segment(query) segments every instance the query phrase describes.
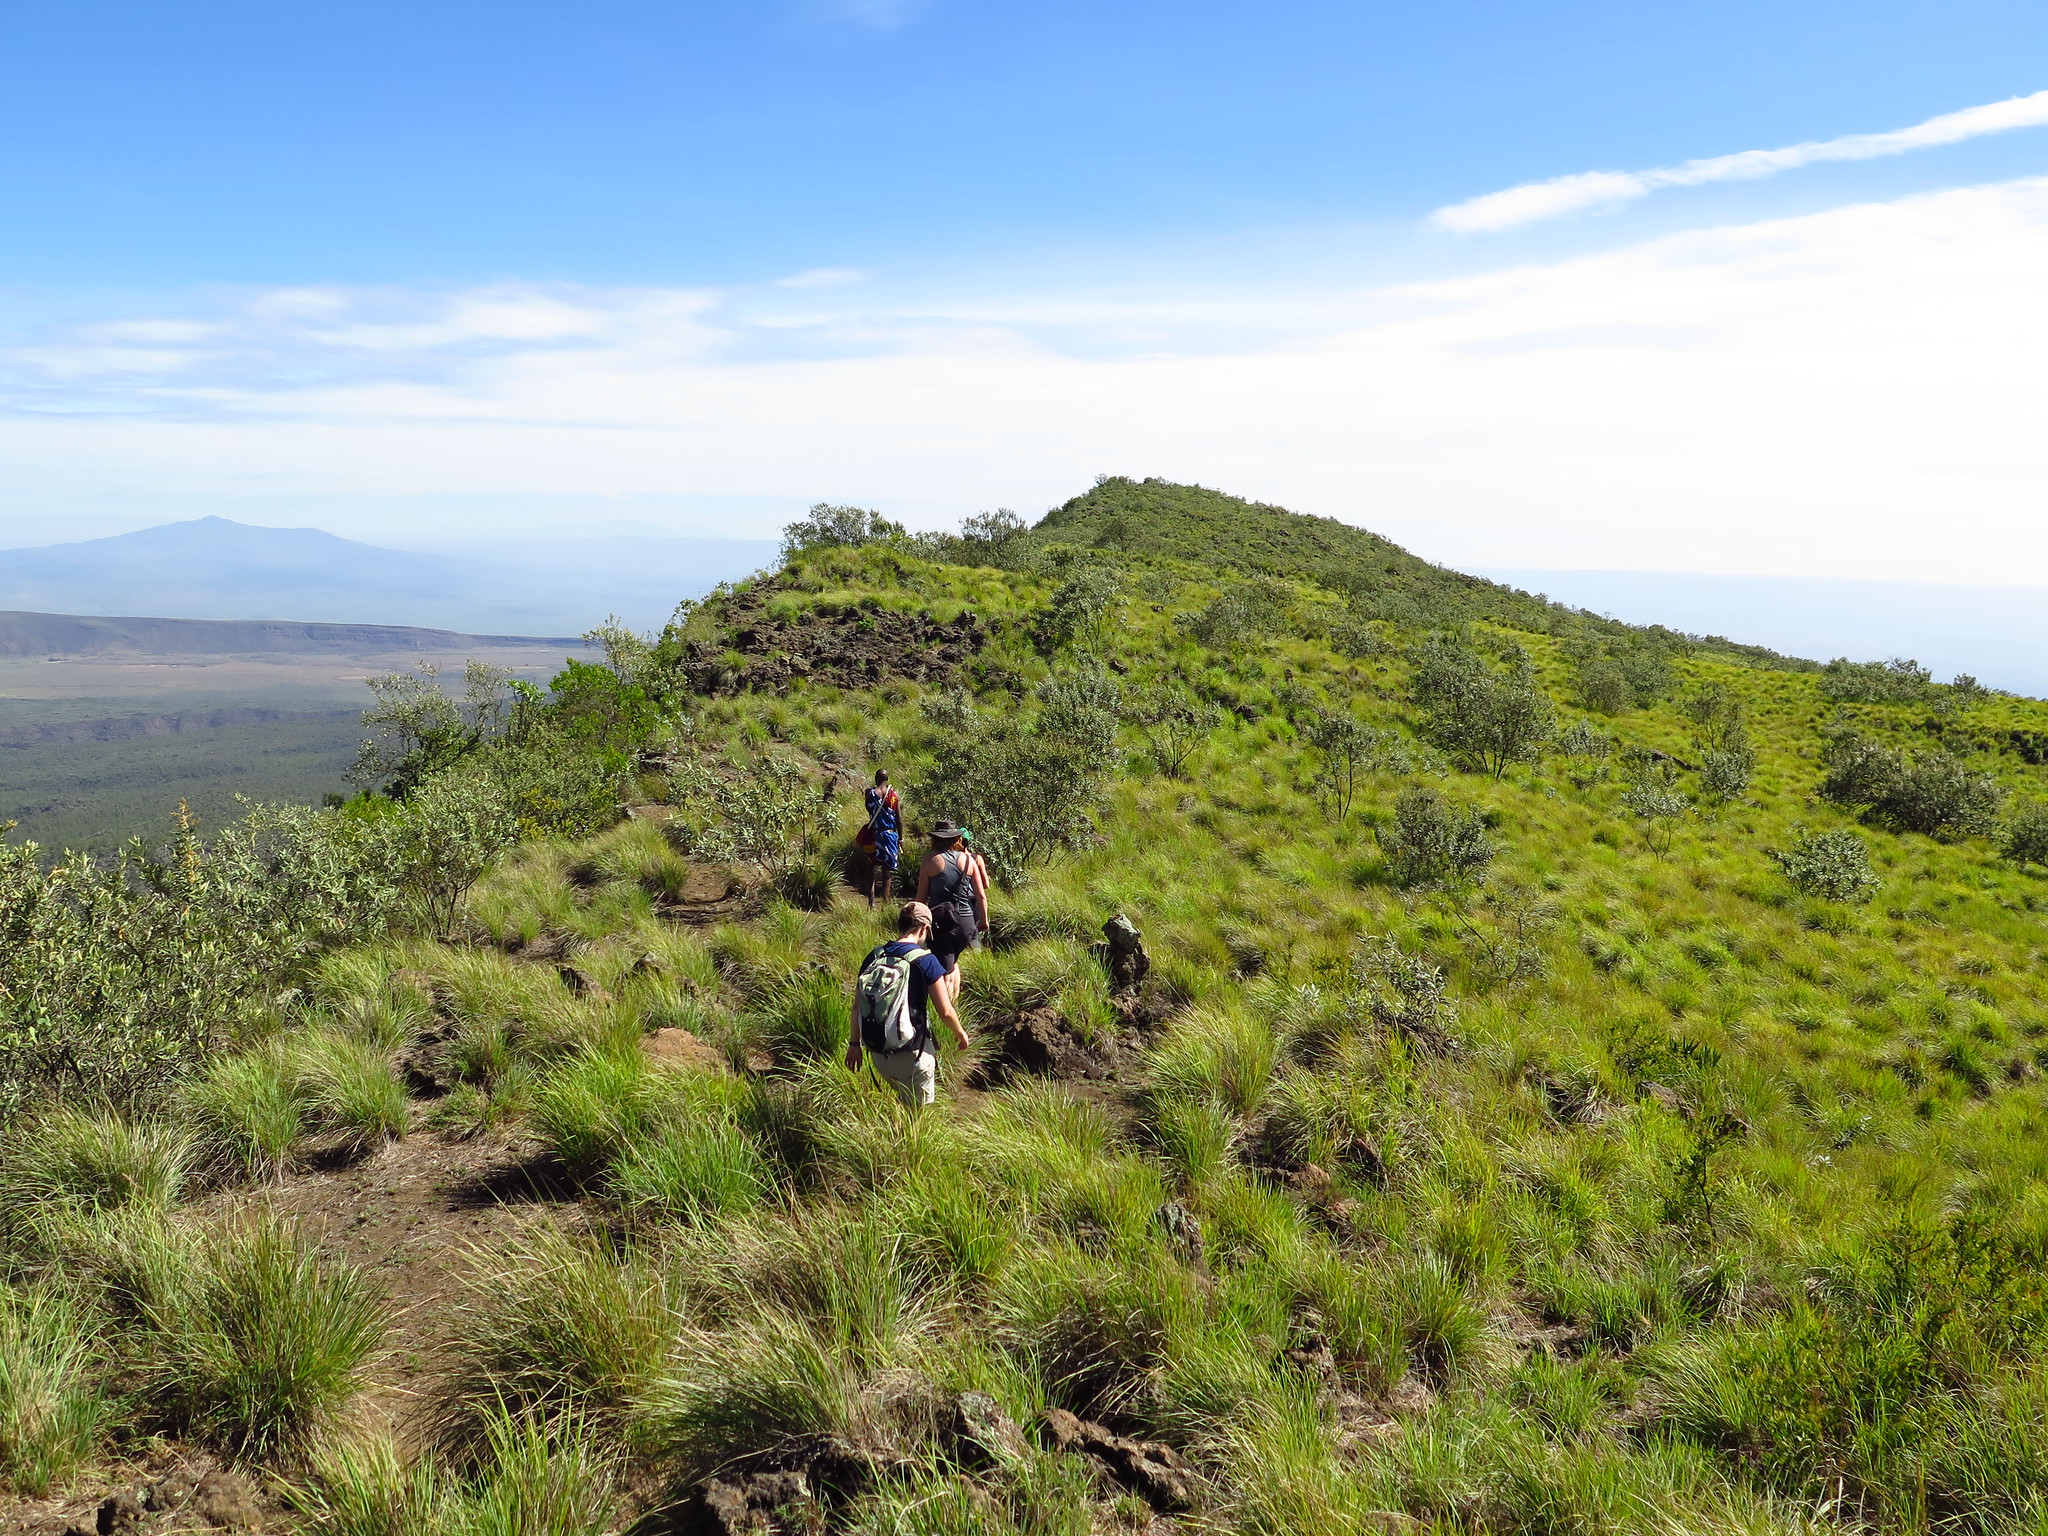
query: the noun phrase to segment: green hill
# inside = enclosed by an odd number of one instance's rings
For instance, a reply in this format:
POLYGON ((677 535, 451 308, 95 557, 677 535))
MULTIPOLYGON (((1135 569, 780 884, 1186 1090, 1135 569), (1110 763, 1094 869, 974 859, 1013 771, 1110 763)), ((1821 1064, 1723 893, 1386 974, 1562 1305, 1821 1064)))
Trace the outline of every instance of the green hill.
MULTIPOLYGON (((1504 585, 1431 564, 1372 532, 1329 518, 1312 517, 1209 489, 1154 479, 1105 478, 1092 489, 1054 509, 1015 542, 1015 551, 1026 558, 1058 544, 1180 562, 1205 571, 1308 581, 1348 598, 1368 615, 1417 624, 1477 619, 1541 633, 1615 638, 1646 635, 1664 644, 1687 644, 1688 638, 1669 630, 1631 626, 1557 604, 1504 585)), ((1697 643, 1764 662, 1805 670, 1810 664, 1716 637, 1697 643)))
POLYGON ((6 1285, 0 1479, 90 1529, 92 1505, 167 1459, 234 1458, 272 1519, 356 1532, 1311 1533, 2037 1532, 2048 1504, 2048 1010, 2039 981, 2048 946, 2047 706, 1883 667, 1805 669, 1579 618, 1424 566, 1368 535, 1186 488, 1111 481, 1014 537, 821 544, 531 696, 419 740, 408 799, 359 802, 134 866, 120 889, 0 851, 0 1064, 17 1118, 0 1162, 6 1285), (941 1049, 937 1105, 913 1117, 845 1059, 850 977, 890 928, 854 890, 860 788, 887 767, 912 827, 965 819, 996 867, 990 938, 959 970, 969 1050, 941 1049))

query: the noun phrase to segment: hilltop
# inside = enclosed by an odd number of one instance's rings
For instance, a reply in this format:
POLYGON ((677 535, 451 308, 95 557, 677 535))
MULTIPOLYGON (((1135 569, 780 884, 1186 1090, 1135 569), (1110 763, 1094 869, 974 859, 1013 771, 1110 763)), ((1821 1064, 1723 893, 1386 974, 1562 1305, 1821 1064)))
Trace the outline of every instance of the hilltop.
POLYGON ((1813 664, 1719 637, 1688 637, 1660 625, 1631 626, 1543 599, 1513 587, 1427 562, 1381 536, 1332 518, 1313 517, 1212 489, 1157 480, 1106 476, 1095 487, 1055 508, 1014 543, 1023 557, 1061 544, 1187 564, 1195 569, 1307 581, 1347 598, 1368 616, 1413 625, 1480 619, 1538 633, 1613 636, 1642 635, 1657 643, 1693 642, 1800 670, 1813 664))
POLYGON ((35 1516, 91 1528, 96 1501, 193 1508, 232 1485, 258 1515, 329 1536, 462 1532, 975 1533, 1621 1533, 2032 1532, 2048 1504, 2048 1200, 2048 1019, 2038 975, 2048 944, 2048 707, 1898 664, 1800 664, 1573 614, 1487 584, 1448 583, 1390 546, 1190 488, 1110 481, 1029 531, 996 520, 920 541, 846 508, 798 524, 785 568, 720 592, 533 691, 443 711, 394 687, 381 717, 390 790, 326 812, 279 811, 108 870, 0 852, 1 1083, 15 1120, 0 1161, 8 1327, 0 1470, 35 1516), (940 1103, 913 1121, 844 1061, 848 978, 887 929, 853 890, 860 788, 880 765, 902 788, 911 825, 963 818, 998 874, 989 942, 962 961, 970 1053, 942 1055, 940 1103))

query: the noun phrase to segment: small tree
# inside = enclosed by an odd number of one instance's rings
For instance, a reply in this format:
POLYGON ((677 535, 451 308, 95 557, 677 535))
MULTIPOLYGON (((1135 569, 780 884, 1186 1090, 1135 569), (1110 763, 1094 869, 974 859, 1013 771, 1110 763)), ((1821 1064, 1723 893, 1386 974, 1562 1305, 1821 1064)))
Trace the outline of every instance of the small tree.
POLYGON ((1369 726, 1347 711, 1318 707, 1304 724, 1304 734, 1321 755, 1322 765, 1315 781, 1319 795, 1337 822, 1348 817, 1358 791, 1367 776, 1392 764, 1397 759, 1398 741, 1392 732, 1369 726))
POLYGON ((1757 759, 1740 715, 1734 714, 1722 718, 1701 743, 1702 751, 1699 780, 1702 791, 1714 800, 1728 802, 1740 799, 1747 791, 1754 777, 1757 759))
POLYGON ((1404 886, 1461 884, 1481 875, 1497 852, 1481 813, 1476 809, 1458 809, 1429 787, 1416 785, 1403 793, 1395 803, 1392 826, 1380 828, 1379 839, 1395 881, 1404 886))
POLYGON ((1871 867, 1867 846, 1855 833, 1845 830, 1832 830, 1802 836, 1789 849, 1767 851, 1793 885, 1806 894, 1835 902, 1860 902, 1868 899, 1880 881, 1871 867))
POLYGON ((1097 639, 1120 597, 1122 586, 1116 572, 1104 565, 1077 565, 1056 590, 1033 622, 1033 637, 1043 652, 1050 654, 1070 646, 1088 645, 1097 639))
POLYGON ((2048 806, 2038 802, 2025 802, 2014 807, 2005 825, 2001 848, 2002 856, 2016 864, 2048 866, 2048 806))
POLYGON ((1364 936, 1359 940, 1352 961, 1353 988, 1345 1003, 1345 1012, 1354 1022, 1369 1023, 1381 1031, 1396 1034, 1427 1051, 1450 1054, 1460 1048, 1457 1005, 1451 998, 1444 969, 1408 952, 1391 936, 1364 936))
POLYGON ((1288 627, 1296 594, 1286 581, 1262 576, 1233 586, 1211 601, 1189 626, 1189 632, 1202 643, 1213 647, 1228 647, 1281 632, 1288 627))
POLYGON ((1433 636, 1416 650, 1411 696, 1422 711, 1422 732, 1471 767, 1502 776, 1513 761, 1536 761, 1555 732, 1555 712, 1525 652, 1515 650, 1504 674, 1468 645, 1446 636, 1433 636))
POLYGON ((1102 668, 1054 679, 1038 689, 1039 710, 1028 722, 979 710, 965 693, 946 694, 928 703, 924 712, 932 735, 930 766, 910 786, 917 803, 973 828, 975 844, 1000 880, 1015 884, 1033 863, 1060 848, 1078 845, 1091 835, 1106 779, 1118 766, 1116 684, 1102 668))
POLYGON ((908 533, 903 526, 870 509, 822 503, 812 505, 806 517, 784 526, 781 559, 786 564, 801 554, 815 549, 837 547, 857 547, 905 539, 908 533))
POLYGON ((423 661, 410 672, 393 672, 365 679, 374 701, 362 721, 374 734, 363 742, 348 778, 364 785, 384 784, 388 793, 401 797, 426 778, 456 764, 507 730, 518 709, 518 696, 507 671, 473 659, 465 665, 463 694, 458 701, 443 689, 437 664, 423 661))
POLYGON ((1646 843, 1653 848, 1668 846, 1668 832, 1660 831, 1666 823, 1681 817, 1689 808, 1689 802, 1677 787, 1677 770, 1674 764, 1654 754, 1638 752, 1629 754, 1626 765, 1630 781, 1620 797, 1623 808, 1641 821, 1646 843))
POLYGON ((1583 792, 1606 780, 1611 773, 1607 761, 1613 750, 1614 741, 1584 721, 1575 721, 1555 737, 1555 750, 1562 759, 1566 776, 1575 788, 1583 792))
POLYGON ((1182 778, 1186 763, 1198 746, 1213 732, 1219 718, 1215 709, 1201 702, 1184 688, 1163 684, 1139 692, 1125 713, 1137 728, 1160 772, 1170 778, 1182 778))

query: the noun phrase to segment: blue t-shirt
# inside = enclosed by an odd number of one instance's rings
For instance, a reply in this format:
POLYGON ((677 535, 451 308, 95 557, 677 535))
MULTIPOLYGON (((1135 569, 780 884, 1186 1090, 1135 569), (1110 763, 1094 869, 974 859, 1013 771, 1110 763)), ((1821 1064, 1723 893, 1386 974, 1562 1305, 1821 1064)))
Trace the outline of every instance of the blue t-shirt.
MULTIPOLYGON (((952 968, 927 949, 926 953, 913 962, 909 997, 911 1017, 919 1032, 929 1038, 926 1009, 930 987, 950 973, 952 968)), ((880 952, 894 959, 926 946, 906 940, 897 940, 882 946, 880 952)))

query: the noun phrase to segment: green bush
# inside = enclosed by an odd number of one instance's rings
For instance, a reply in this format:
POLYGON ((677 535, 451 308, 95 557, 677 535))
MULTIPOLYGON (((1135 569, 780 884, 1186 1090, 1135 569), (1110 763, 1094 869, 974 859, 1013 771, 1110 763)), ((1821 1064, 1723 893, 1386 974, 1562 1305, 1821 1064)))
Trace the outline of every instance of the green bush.
POLYGON ((1526 653, 1516 651, 1504 673, 1471 646, 1445 636, 1432 636, 1414 651, 1411 697, 1421 712, 1422 734, 1470 766, 1501 776, 1512 762, 1537 760, 1556 729, 1555 710, 1536 677, 1526 653))
POLYGON ((2001 847, 2001 855, 2016 864, 2048 866, 2048 806, 2037 802, 2027 802, 2014 807, 2006 822, 2001 847))
POLYGON ((1880 882, 1870 864, 1867 845, 1851 831, 1835 830, 1809 834, 1798 839, 1788 850, 1769 850, 1767 855, 1777 863, 1794 886, 1808 895, 1839 902, 1867 901, 1880 882))
POLYGON ((1459 809, 1430 787, 1416 786, 1404 791, 1395 803, 1393 821, 1377 831, 1394 882, 1404 886, 1455 885, 1479 878, 1498 853, 1481 813, 1475 808, 1459 809))
POLYGON ((1949 839, 1992 831, 2004 796, 1995 781, 1947 752, 1933 751, 1912 759, 1850 729, 1831 730, 1824 752, 1825 776, 1819 789, 1823 797, 1846 807, 1861 808, 1871 820, 1894 828, 1949 839))

